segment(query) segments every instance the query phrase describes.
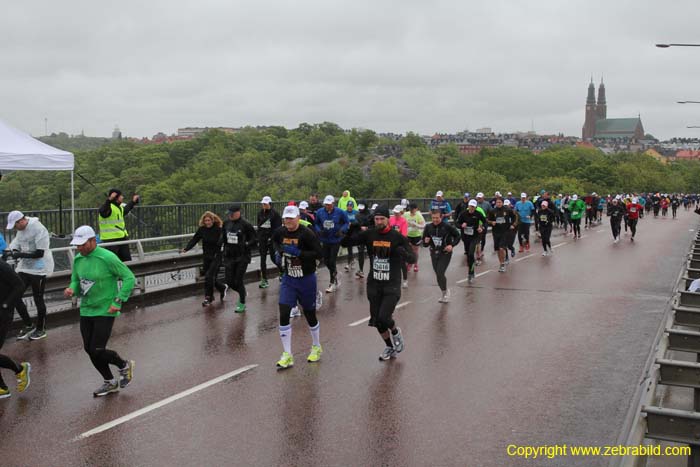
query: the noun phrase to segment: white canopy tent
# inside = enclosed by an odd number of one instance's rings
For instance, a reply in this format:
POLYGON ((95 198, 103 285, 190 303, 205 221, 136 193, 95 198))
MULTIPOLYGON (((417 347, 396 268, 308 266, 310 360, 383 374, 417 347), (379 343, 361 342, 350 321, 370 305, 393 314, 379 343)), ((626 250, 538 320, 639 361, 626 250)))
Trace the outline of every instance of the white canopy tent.
POLYGON ((50 146, 11 126, 0 120, 0 171, 24 171, 28 170, 51 171, 61 171, 66 170, 71 172, 71 221, 72 231, 75 231, 75 207, 74 184, 74 154, 50 146))

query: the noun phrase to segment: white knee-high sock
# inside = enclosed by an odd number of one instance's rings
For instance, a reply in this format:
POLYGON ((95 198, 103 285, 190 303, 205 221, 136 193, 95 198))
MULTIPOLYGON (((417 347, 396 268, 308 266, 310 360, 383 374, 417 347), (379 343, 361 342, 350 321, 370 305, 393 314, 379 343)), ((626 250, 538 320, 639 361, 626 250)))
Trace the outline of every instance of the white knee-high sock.
POLYGON ((320 323, 318 323, 313 327, 309 327, 312 338, 312 342, 314 346, 320 346, 320 323))
POLYGON ((279 331, 284 351, 291 354, 292 329, 291 324, 286 326, 279 326, 279 331))

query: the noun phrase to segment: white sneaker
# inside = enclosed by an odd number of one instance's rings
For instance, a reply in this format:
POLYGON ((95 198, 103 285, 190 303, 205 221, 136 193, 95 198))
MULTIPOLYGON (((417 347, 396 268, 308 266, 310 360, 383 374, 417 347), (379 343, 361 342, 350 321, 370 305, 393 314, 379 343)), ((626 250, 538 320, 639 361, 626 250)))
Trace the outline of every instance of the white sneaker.
POLYGON ((542 254, 542 256, 548 256, 547 250, 546 252, 545 250, 542 254))
POLYGON ((402 288, 408 288, 408 284, 407 280, 404 280, 402 283, 402 288))
POLYGON ((290 314, 290 318, 300 317, 301 315, 301 311, 300 311, 298 306, 296 306, 292 308, 290 314))
POLYGON ((441 297, 438 301, 441 303, 448 303, 450 299, 451 293, 449 289, 443 292, 441 297))
POLYGON ((332 283, 331 283, 325 291, 327 292, 325 293, 332 293, 336 291, 337 289, 337 288, 336 284, 332 283))

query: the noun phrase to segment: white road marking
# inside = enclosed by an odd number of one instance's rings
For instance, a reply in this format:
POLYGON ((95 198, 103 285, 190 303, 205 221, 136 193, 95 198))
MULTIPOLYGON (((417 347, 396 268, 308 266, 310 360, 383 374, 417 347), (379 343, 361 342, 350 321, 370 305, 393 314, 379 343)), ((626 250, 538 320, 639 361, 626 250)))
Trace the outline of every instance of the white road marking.
POLYGON ((601 233, 605 231, 605 229, 601 229, 596 231, 598 232, 596 233, 601 233))
POLYGON ((564 242, 560 243, 556 245, 552 246, 552 249, 554 249, 567 244, 569 242, 564 242))
POLYGON ((485 271, 475 275, 475 278, 477 278, 489 273, 490 272, 492 272, 492 270, 487 270, 485 271))
POLYGON ((531 257, 535 255, 533 254, 529 254, 529 255, 522 257, 519 258, 514 260, 514 262, 518 262, 531 257))
MULTIPOLYGON (((349 324, 348 326, 350 327, 354 327, 369 321, 371 317, 367 317, 362 319, 355 322, 349 324)), ((395 309, 398 309, 408 305, 412 303, 411 301, 409 301, 398 304, 395 309)))
MULTIPOLYGON (((490 272, 492 272, 492 270, 487 270, 485 271, 475 275, 474 277, 477 278, 489 273, 490 272)), ((468 278, 466 278, 456 282, 456 284, 460 284, 468 281, 468 278)))
POLYGON ((171 403, 200 391, 207 388, 258 367, 257 363, 243 367, 229 373, 225 374, 201 384, 187 390, 174 395, 136 411, 121 417, 83 433, 76 438, 75 441, 87 438, 108 430, 171 403))

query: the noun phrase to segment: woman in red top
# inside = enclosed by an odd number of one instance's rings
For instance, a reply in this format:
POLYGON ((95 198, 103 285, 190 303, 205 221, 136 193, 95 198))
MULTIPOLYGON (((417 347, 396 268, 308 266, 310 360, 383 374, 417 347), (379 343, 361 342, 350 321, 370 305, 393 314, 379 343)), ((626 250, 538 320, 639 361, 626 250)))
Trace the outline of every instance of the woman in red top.
POLYGON ((633 243, 636 232, 636 228, 640 213, 643 208, 639 203, 637 197, 633 197, 631 201, 626 207, 627 211, 628 223, 632 233, 631 240, 633 243))

